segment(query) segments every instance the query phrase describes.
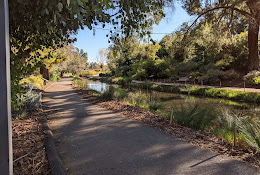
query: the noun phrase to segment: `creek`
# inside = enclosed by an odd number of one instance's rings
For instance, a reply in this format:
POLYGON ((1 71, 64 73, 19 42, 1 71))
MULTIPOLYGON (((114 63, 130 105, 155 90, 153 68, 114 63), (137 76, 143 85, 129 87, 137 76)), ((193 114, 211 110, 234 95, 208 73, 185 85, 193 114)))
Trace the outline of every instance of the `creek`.
POLYGON ((133 92, 142 92, 140 93, 146 96, 149 96, 150 99, 156 100, 161 102, 164 110, 169 112, 172 107, 175 108, 179 108, 183 106, 185 106, 184 107, 193 103, 200 105, 212 106, 221 112, 222 109, 227 108, 231 109, 236 113, 242 113, 246 115, 249 115, 255 118, 260 119, 259 117, 260 111, 260 105, 255 103, 250 103, 238 102, 224 99, 220 98, 210 98, 198 96, 180 94, 178 93, 172 93, 162 92, 146 89, 138 88, 134 87, 125 87, 115 84, 111 84, 103 82, 90 80, 86 80, 84 85, 86 85, 92 89, 101 93, 111 90, 111 88, 115 89, 122 89, 133 92))

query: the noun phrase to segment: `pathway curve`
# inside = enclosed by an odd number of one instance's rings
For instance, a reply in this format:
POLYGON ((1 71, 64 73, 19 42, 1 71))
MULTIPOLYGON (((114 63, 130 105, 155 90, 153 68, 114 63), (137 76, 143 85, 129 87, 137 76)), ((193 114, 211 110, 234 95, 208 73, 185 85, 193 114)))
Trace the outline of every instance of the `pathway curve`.
POLYGON ((195 174, 204 175, 214 174, 219 175, 252 175, 257 174, 258 169, 251 166, 251 165, 228 158, 198 147, 193 146, 188 143, 181 141, 155 129, 141 124, 121 116, 98 106, 90 104, 83 99, 72 89, 71 80, 67 78, 60 81, 48 88, 44 94, 43 101, 43 107, 51 113, 48 117, 49 123, 57 143, 58 150, 67 173, 73 175, 79 174, 98 175, 179 175, 187 174, 191 175, 195 174))

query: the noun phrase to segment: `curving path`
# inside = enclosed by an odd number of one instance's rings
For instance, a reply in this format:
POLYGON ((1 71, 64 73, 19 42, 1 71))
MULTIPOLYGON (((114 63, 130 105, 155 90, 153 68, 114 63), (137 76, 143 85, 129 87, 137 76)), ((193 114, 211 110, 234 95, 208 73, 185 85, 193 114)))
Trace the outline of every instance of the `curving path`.
POLYGON ((95 105, 90 104, 80 97, 71 87, 71 79, 67 78, 60 81, 54 84, 45 90, 43 101, 44 108, 49 111, 48 121, 55 137, 58 150, 67 173, 73 175, 133 175, 192 175, 196 174, 203 175, 251 175, 258 174, 258 169, 251 166, 246 163, 241 162, 228 158, 198 147, 193 146, 188 143, 181 141, 150 127, 138 123, 95 105))

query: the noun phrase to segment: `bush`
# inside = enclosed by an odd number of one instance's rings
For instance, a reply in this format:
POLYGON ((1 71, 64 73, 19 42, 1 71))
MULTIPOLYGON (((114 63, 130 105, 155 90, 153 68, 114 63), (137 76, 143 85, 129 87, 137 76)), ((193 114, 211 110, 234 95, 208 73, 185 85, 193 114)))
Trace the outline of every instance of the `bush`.
POLYGON ((189 61, 188 61, 179 65, 176 69, 177 72, 190 72, 194 71, 198 69, 199 65, 198 63, 191 60, 189 61))
POLYGON ((41 74, 37 74, 39 75, 31 75, 27 78, 22 79, 19 84, 27 86, 30 84, 31 84, 35 87, 39 89, 40 89, 42 88, 44 84, 44 80, 41 78, 43 78, 41 74))
POLYGON ((245 75, 243 79, 248 83, 253 84, 258 84, 259 82, 260 75, 260 71, 255 71, 257 70, 249 72, 247 75, 245 75))
POLYGON ((133 78, 129 78, 119 77, 118 82, 117 80, 117 84, 122 84, 123 85, 127 83, 131 83, 132 79, 133 78))
POLYGON ((190 104, 186 107, 181 106, 181 107, 178 111, 176 108, 176 111, 174 113, 174 118, 176 119, 177 123, 183 126, 189 127, 194 129, 205 130, 209 128, 212 124, 213 120, 217 118, 216 117, 215 111, 213 107, 206 106, 202 106, 197 104, 190 104))
POLYGON ((224 74, 224 72, 218 69, 209 69, 206 74, 200 77, 199 81, 203 81, 205 84, 210 83, 218 83, 220 81, 224 74))
POLYGON ((109 88, 109 89, 103 93, 101 95, 102 98, 106 100, 110 100, 113 99, 113 98, 115 94, 115 89, 110 87, 109 88))
POLYGON ((240 145, 241 143, 246 144, 254 149, 258 152, 260 152, 260 127, 259 123, 258 123, 251 118, 242 113, 239 113, 225 109, 224 111, 223 109, 223 114, 219 116, 216 124, 218 129, 216 129, 215 134, 221 136, 225 139, 230 142, 234 142, 234 130, 238 131, 236 139, 240 145))
POLYGON ((243 138, 246 143, 251 147, 257 151, 255 152, 260 152, 260 125, 255 121, 253 119, 245 118, 240 121, 240 123, 238 127, 239 131, 243 134, 243 138))
POLYGON ((196 71, 191 73, 186 77, 191 77, 189 78, 196 80, 197 82, 202 75, 199 71, 196 71))
POLYGON ((55 71, 56 72, 52 72, 50 78, 51 81, 57 81, 61 79, 60 74, 61 73, 59 73, 55 71))
POLYGON ((223 77, 223 79, 227 80, 236 79, 240 77, 239 73, 232 69, 225 71, 223 77))
POLYGON ((176 81, 179 80, 179 76, 177 75, 173 75, 169 78, 171 82, 172 81, 176 81))
POLYGON ((89 71, 82 71, 81 74, 82 77, 89 77, 91 74, 90 75, 89 71))
POLYGON ((114 96, 116 97, 120 100, 126 98, 128 95, 128 91, 127 90, 122 88, 119 88, 115 91, 114 96))
POLYGON ((156 111, 162 108, 163 106, 163 104, 158 100, 152 100, 148 102, 148 106, 150 110, 152 110, 156 111))
POLYGON ((21 94, 17 94, 17 100, 15 105, 11 105, 13 106, 12 113, 15 115, 20 115, 24 113, 26 111, 30 111, 38 109, 40 106, 41 108, 41 97, 42 97, 41 93, 37 93, 31 89, 26 92, 27 93, 21 94))

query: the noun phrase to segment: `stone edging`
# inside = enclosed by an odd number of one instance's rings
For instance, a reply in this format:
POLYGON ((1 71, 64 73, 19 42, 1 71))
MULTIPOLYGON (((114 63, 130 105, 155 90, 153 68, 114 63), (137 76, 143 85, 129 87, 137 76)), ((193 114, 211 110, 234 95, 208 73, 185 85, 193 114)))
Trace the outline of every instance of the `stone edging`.
POLYGON ((46 120, 45 123, 43 125, 43 129, 46 136, 44 143, 47 156, 47 158, 49 162, 51 175, 65 175, 65 171, 61 160, 59 156, 55 145, 55 141, 54 140, 52 131, 50 129, 49 125, 46 120))

